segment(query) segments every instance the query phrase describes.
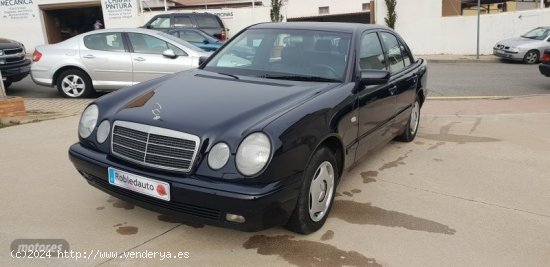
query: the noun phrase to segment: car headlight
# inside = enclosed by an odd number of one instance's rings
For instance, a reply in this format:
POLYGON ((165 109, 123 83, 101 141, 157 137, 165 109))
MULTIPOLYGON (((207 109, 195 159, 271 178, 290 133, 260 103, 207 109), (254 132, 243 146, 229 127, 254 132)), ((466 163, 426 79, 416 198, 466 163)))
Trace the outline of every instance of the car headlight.
POLYGON ((230 154, 230 150, 228 145, 224 143, 217 143, 210 151, 208 157, 208 164, 210 168, 214 170, 218 170, 225 166, 229 158, 230 154))
POLYGON ((85 109, 80 119, 79 126, 79 134, 81 138, 86 138, 90 136, 94 129, 97 123, 98 115, 98 109, 97 105, 92 104, 85 109))
POLYGON ((110 123, 108 120, 104 120, 99 126, 98 129, 96 136, 98 144, 99 143, 104 143, 108 136, 109 136, 110 130, 110 123))
POLYGON ((236 160, 236 164, 237 168, 243 175, 247 176, 251 176, 256 174, 262 170, 265 166, 270 158, 271 150, 271 144, 268 136, 263 133, 257 133, 251 134, 244 139, 241 143, 237 151, 236 160))

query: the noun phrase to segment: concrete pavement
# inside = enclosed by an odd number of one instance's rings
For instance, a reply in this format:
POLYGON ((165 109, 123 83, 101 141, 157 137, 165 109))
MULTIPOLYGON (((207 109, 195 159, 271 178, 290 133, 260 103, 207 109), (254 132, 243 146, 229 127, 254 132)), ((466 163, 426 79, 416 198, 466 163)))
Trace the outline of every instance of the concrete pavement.
POLYGON ((117 266, 153 265, 232 266, 271 266, 286 265, 309 266, 546 266, 550 260, 550 181, 548 174, 550 170, 550 96, 539 96, 498 100, 428 100, 425 105, 418 137, 413 143, 390 143, 347 173, 340 184, 334 206, 326 225, 318 232, 308 236, 295 235, 279 227, 256 233, 246 233, 187 222, 179 222, 115 199, 86 184, 67 159, 67 147, 77 141, 78 116, 0 129, 0 188, 4 188, 0 198, 3 214, 0 220, 0 266, 52 265, 117 266), (109 259, 12 259, 8 250, 10 243, 19 238, 59 238, 67 240, 74 251, 89 253, 113 251, 123 258, 109 259), (146 252, 188 252, 188 259, 125 259, 123 252, 146 252))

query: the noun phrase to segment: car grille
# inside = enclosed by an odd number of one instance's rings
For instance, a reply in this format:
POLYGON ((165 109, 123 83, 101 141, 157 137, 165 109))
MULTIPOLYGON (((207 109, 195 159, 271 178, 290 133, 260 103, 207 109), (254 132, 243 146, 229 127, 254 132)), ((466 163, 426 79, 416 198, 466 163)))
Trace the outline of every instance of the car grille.
POLYGON ((111 150, 113 155, 122 159, 146 166, 160 169, 183 172, 189 172, 192 166, 197 153, 200 141, 199 137, 185 133, 147 125, 121 121, 115 121, 113 128, 111 142, 111 150))
POLYGON ((23 48, 16 48, 12 49, 6 49, 2 50, 1 49, 2 53, 0 53, 0 64, 17 63, 25 60, 25 54, 23 50, 23 48))

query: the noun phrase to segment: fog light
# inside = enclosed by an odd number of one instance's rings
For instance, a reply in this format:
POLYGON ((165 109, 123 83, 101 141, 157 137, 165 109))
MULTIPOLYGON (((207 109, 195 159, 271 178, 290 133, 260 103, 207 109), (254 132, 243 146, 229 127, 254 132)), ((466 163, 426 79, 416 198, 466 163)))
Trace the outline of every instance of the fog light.
POLYGON ((233 214, 228 214, 230 213, 226 214, 226 220, 231 222, 240 223, 244 223, 246 221, 244 217, 239 215, 233 214))

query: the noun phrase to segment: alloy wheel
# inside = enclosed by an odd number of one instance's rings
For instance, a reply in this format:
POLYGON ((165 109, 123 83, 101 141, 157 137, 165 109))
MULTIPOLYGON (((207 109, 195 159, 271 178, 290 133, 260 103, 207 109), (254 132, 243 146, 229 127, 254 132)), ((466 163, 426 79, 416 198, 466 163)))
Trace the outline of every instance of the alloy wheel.
POLYGON ((84 80, 80 77, 76 75, 72 74, 67 76, 62 80, 61 85, 62 89, 68 96, 73 97, 80 97, 85 91, 85 85, 84 80))
POLYGON ((331 163, 326 161, 319 165, 315 173, 312 181, 310 186, 309 195, 309 214, 312 221, 317 222, 324 218, 330 206, 332 197, 334 193, 334 177, 335 179, 334 169, 331 163))

